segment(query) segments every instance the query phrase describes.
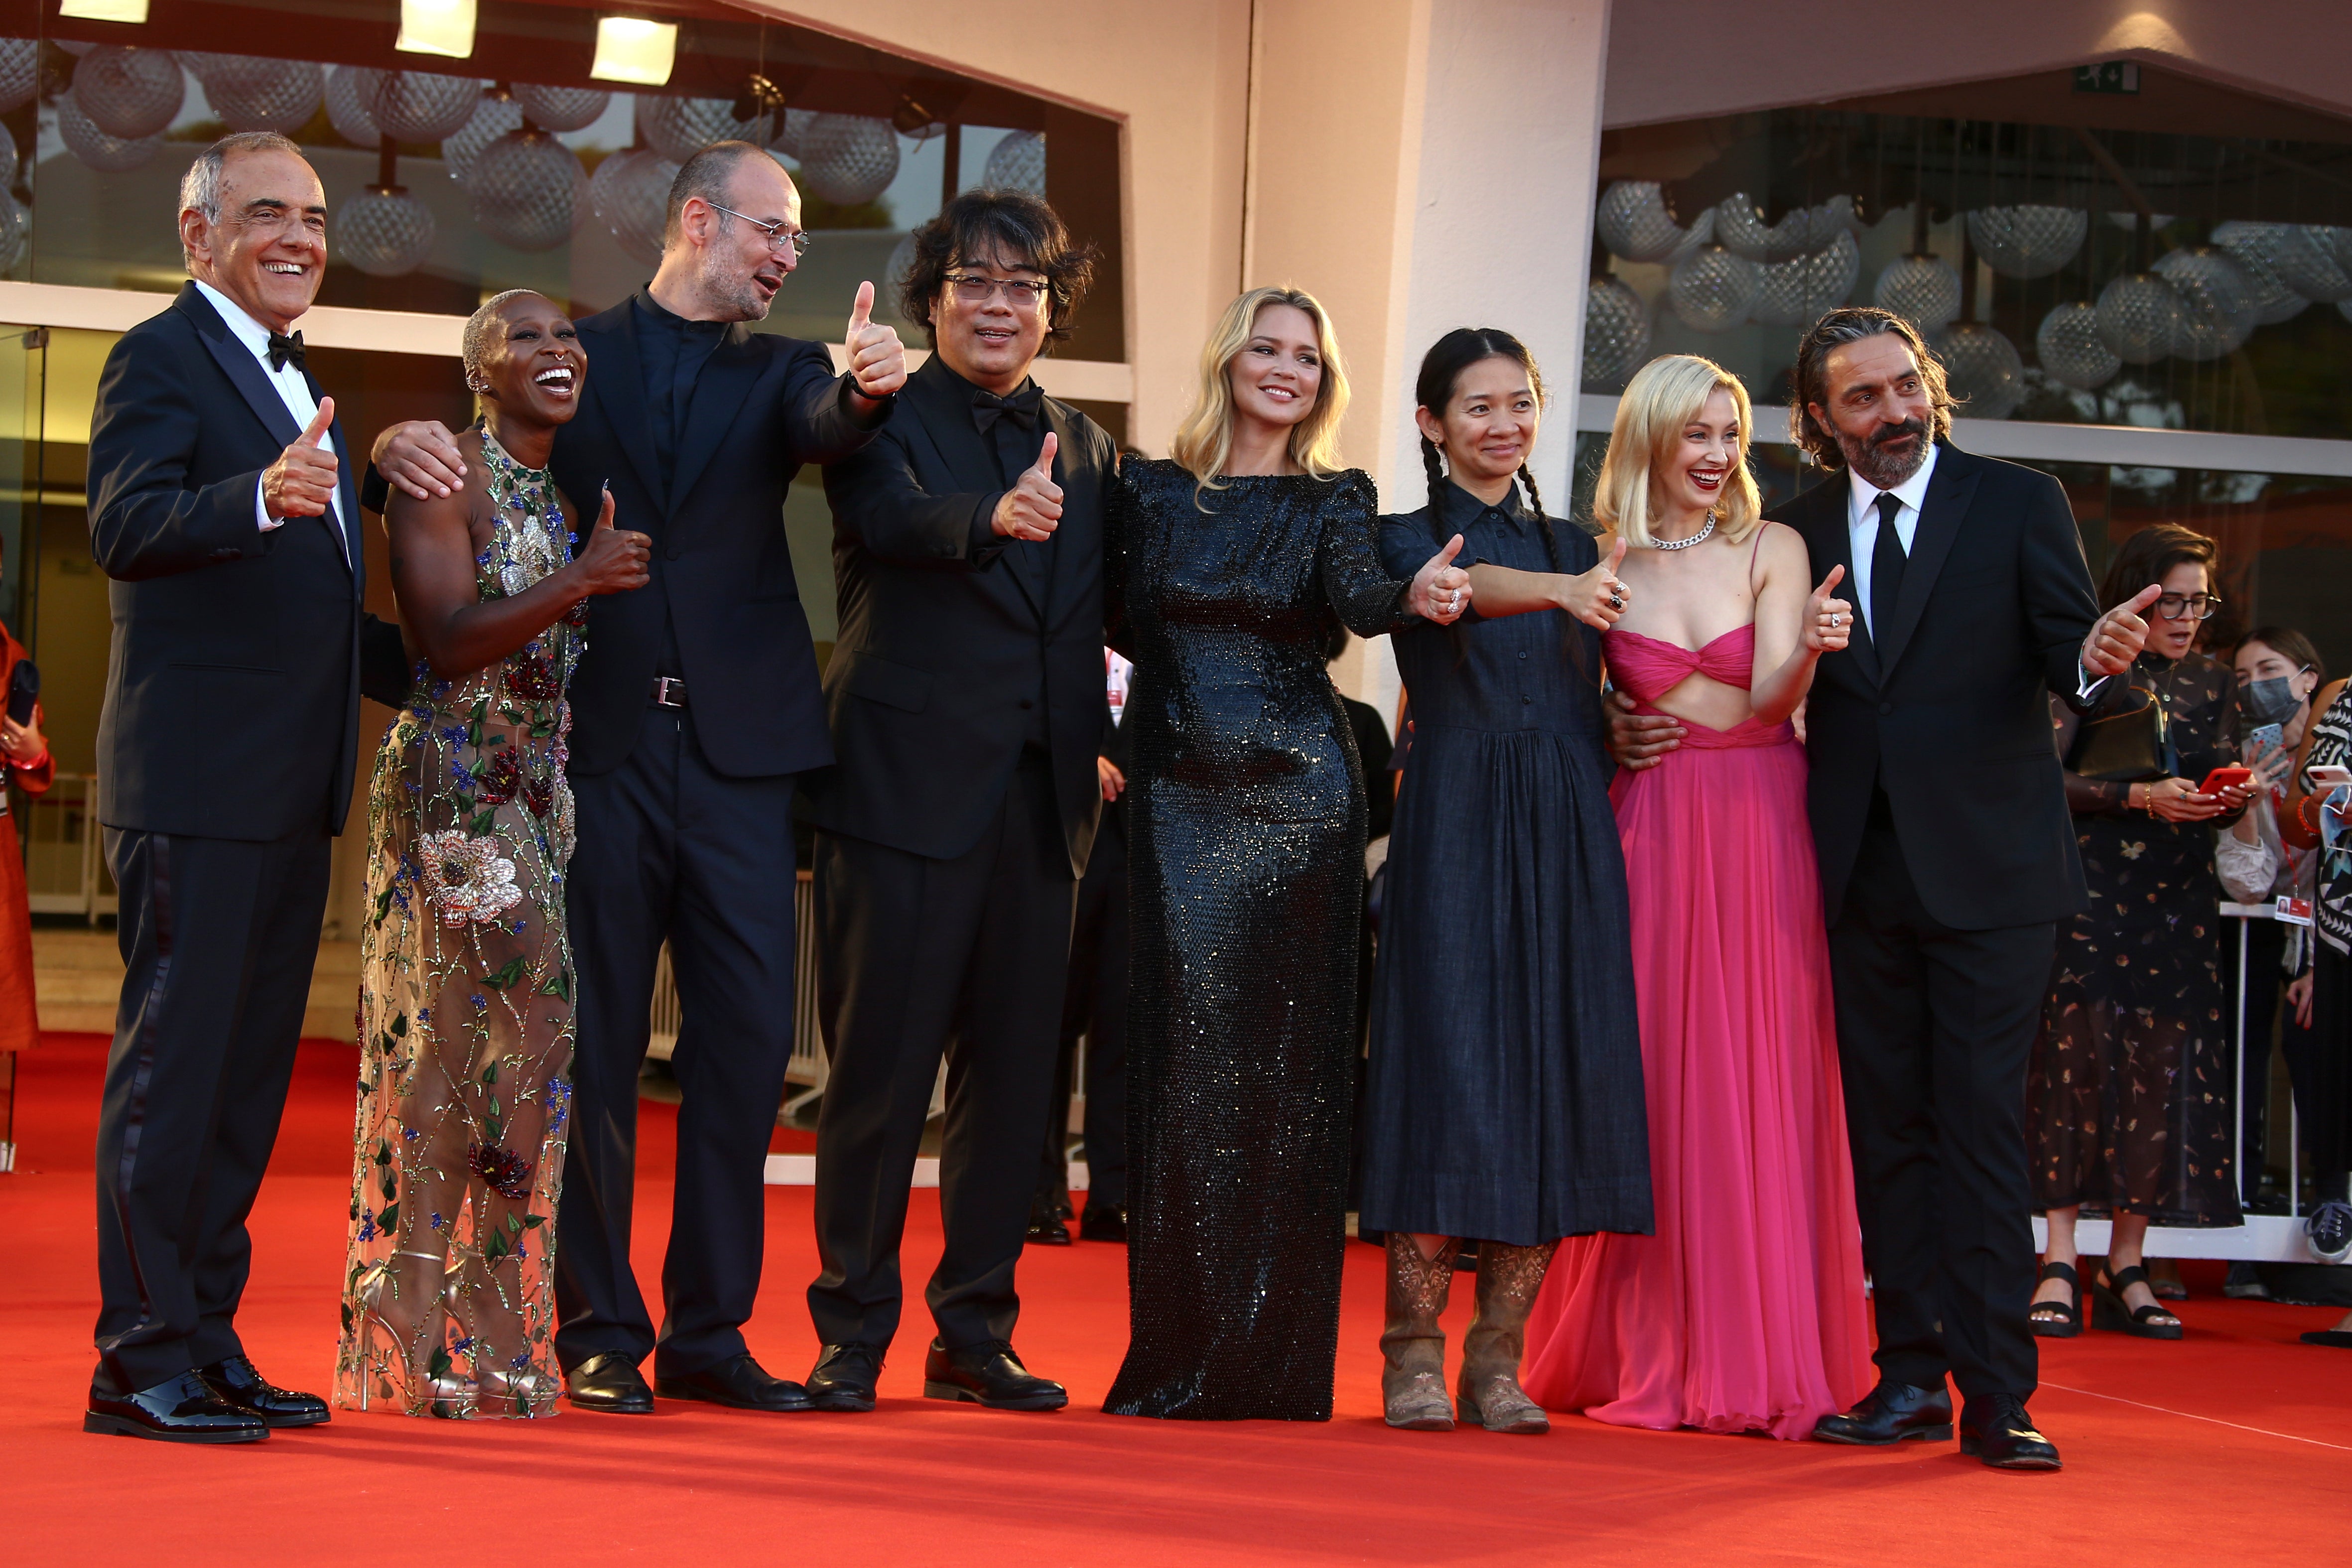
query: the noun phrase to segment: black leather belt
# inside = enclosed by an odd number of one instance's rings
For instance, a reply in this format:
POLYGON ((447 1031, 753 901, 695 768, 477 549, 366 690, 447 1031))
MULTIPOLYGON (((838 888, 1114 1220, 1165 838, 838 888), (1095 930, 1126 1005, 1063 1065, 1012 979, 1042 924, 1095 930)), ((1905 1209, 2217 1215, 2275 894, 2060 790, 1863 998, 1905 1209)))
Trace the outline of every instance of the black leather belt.
POLYGON ((657 677, 653 680, 650 691, 650 700, 654 706, 675 709, 686 709, 688 704, 686 684, 681 678, 657 677))

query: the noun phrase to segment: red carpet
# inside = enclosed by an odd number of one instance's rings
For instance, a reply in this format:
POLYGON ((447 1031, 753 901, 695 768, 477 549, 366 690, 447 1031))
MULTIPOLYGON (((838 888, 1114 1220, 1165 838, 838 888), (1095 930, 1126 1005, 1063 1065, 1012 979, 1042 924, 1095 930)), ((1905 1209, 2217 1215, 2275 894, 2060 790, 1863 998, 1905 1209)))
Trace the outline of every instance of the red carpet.
MULTIPOLYGON (((81 1434, 93 1300, 91 1156, 102 1040, 58 1036, 21 1066, 19 1173, 0 1182, 0 1561, 17 1565, 419 1561, 494 1563, 571 1554, 710 1567, 739 1563, 1105 1564, 1370 1563, 1934 1563, 1946 1561, 2294 1563, 2345 1562, 2343 1510, 2352 1500, 2352 1355, 2294 1342, 2335 1313, 2221 1300, 2216 1277, 2193 1275, 2188 1341, 2165 1346, 2096 1332, 2048 1348, 2036 1418, 2063 1445, 2069 1468, 2055 1477, 1996 1475, 1945 1446, 1872 1453, 1699 1435, 1627 1432, 1566 1416, 1547 1438, 1393 1434, 1378 1420, 1379 1254, 1350 1246, 1337 1421, 1324 1426, 1162 1424, 1097 1414, 1125 1342, 1123 1251, 1097 1245, 1028 1252, 1019 1344, 1034 1365, 1072 1385, 1075 1407, 1052 1416, 992 1414, 919 1398, 924 1320, 917 1299, 871 1416, 758 1416, 663 1404, 660 1415, 462 1426, 362 1415, 237 1450, 193 1450, 81 1434)), ((352 1075, 348 1047, 307 1045, 283 1138, 256 1215, 257 1266, 240 1323, 255 1357, 277 1378, 317 1390, 328 1384, 335 1331, 352 1075)), ((797 1376, 815 1352, 800 1292, 816 1270, 806 1189, 772 1188, 766 1287, 750 1340, 771 1370, 797 1376)), ((648 1104, 637 1268, 652 1294, 667 1220, 671 1112, 648 1104)), ((905 1254, 909 1279, 922 1279, 939 1251, 935 1194, 918 1191, 905 1254)))

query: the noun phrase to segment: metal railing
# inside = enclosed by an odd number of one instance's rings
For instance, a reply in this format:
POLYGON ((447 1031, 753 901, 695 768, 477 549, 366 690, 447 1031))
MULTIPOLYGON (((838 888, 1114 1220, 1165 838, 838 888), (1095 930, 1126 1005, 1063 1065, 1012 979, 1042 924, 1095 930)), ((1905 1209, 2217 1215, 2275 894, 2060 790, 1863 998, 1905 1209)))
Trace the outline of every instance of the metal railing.
POLYGON ((81 915, 94 927, 101 917, 116 915, 120 900, 104 858, 97 817, 97 777, 93 774, 58 773, 48 791, 37 797, 16 796, 23 803, 20 827, 25 847, 29 908, 32 913, 81 915))

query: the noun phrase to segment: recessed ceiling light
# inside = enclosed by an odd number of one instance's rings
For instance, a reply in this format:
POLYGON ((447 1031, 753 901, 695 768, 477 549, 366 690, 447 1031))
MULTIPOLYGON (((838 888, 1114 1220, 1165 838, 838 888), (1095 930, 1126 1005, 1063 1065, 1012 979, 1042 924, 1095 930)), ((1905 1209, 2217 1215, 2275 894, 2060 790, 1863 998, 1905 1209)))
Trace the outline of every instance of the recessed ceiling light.
POLYGON ((596 49, 591 74, 594 79, 647 86, 664 86, 668 82, 675 64, 677 28, 676 24, 630 16, 605 16, 599 19, 596 49))
POLYGON ((401 0, 401 22, 394 47, 397 50, 459 58, 468 58, 473 51, 476 27, 476 0, 401 0))
POLYGON ((142 26, 148 19, 148 0, 61 0, 58 15, 63 17, 142 26))

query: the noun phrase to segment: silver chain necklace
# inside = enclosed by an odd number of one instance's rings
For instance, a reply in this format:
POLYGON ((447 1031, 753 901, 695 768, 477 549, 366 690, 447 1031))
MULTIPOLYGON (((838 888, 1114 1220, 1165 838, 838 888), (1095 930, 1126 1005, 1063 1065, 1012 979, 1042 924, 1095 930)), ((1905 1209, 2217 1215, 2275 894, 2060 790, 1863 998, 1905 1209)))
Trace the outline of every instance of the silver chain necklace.
POLYGON ((1710 537, 1716 526, 1717 519, 1716 514, 1709 510, 1705 524, 1699 531, 1687 538, 1671 542, 1652 540, 1652 548, 1661 551, 1678 551, 1687 549, 1701 543, 1710 537))

